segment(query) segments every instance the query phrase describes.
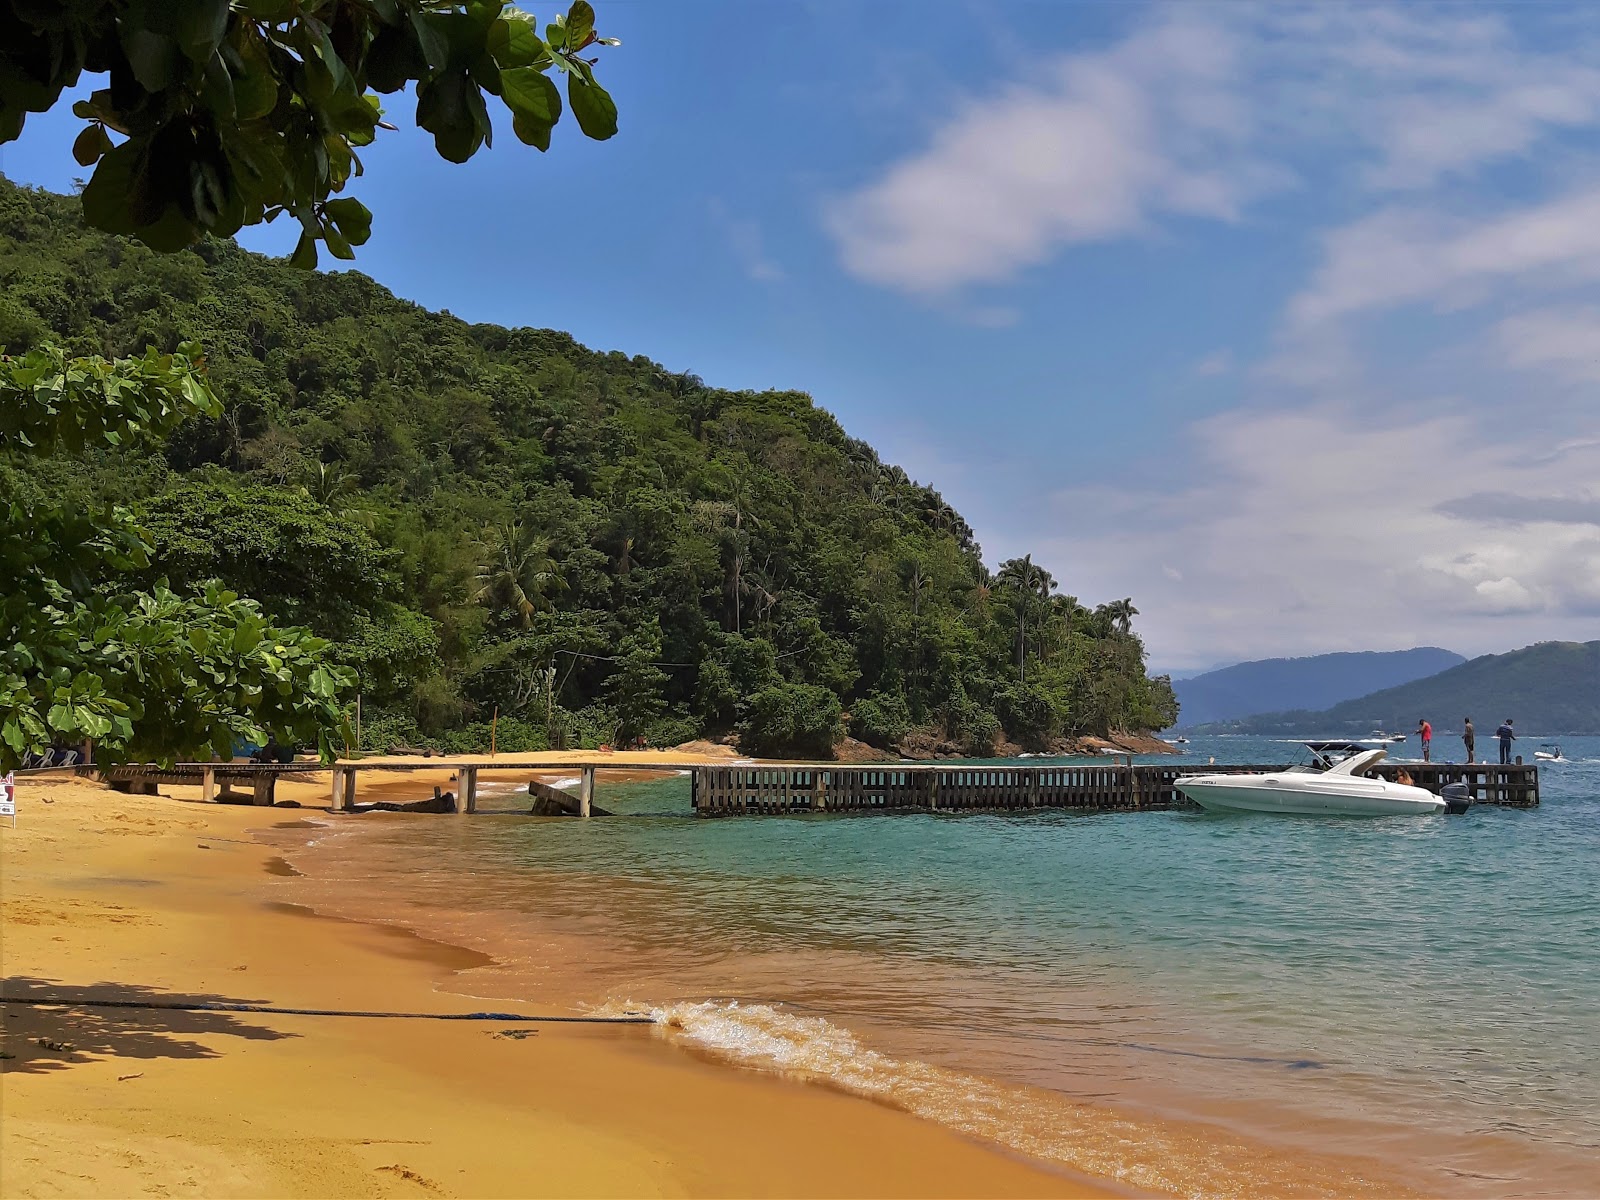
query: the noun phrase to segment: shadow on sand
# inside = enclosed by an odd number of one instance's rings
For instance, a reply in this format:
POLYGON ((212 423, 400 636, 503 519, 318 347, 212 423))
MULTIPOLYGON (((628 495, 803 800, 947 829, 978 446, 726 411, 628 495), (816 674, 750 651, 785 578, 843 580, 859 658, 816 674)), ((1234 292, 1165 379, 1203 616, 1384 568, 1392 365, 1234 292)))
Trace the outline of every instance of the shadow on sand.
POLYGON ((228 1036, 254 1041, 271 1041, 300 1036, 253 1024, 230 1013, 88 1006, 78 1002, 86 999, 174 1005, 220 1003, 240 1004, 264 1002, 217 995, 175 993, 129 984, 102 982, 90 985, 69 985, 56 980, 11 976, 0 981, 0 1043, 6 1056, 0 1063, 0 1069, 8 1073, 47 1073, 106 1058, 134 1060, 216 1058, 223 1052, 194 1039, 200 1036, 228 1036), (11 1003, 15 1000, 50 1001, 49 1005, 11 1003))

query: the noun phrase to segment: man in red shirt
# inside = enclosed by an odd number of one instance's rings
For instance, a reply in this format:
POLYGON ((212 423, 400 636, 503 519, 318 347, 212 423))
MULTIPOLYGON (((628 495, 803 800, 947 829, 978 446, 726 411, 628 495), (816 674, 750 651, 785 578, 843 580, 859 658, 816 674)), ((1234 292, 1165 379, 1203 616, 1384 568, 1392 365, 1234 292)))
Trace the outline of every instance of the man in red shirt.
POLYGON ((1431 725, 1426 719, 1419 719, 1418 731, 1422 749, 1422 758, 1425 763, 1431 761, 1431 751, 1432 729, 1431 725))

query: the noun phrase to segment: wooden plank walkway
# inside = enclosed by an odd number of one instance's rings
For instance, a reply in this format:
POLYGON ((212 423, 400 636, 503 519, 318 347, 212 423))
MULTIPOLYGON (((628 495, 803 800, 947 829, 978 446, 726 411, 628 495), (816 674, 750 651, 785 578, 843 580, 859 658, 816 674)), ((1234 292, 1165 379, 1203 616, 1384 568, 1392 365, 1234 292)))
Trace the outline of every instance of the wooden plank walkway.
MULTIPOLYGON (((1150 811, 1192 806, 1175 787, 1176 779, 1189 774, 1240 774, 1288 769, 1282 766, 1240 766, 1094 763, 1085 765, 995 766, 908 764, 882 767, 811 764, 777 765, 697 766, 693 772, 693 806, 697 816, 770 815, 816 812, 989 812, 1052 808, 1092 811, 1150 811)), ((1416 784, 1436 793, 1448 782, 1467 782, 1475 803, 1531 808, 1539 803, 1537 766, 1529 764, 1405 764, 1385 764, 1371 773, 1392 781, 1403 768, 1416 784)))

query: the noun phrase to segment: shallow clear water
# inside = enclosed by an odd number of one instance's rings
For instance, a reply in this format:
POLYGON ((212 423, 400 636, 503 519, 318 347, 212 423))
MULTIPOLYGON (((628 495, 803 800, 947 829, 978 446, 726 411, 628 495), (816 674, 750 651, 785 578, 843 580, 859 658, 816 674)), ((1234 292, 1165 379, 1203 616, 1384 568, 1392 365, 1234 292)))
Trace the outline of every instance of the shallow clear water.
MULTIPOLYGON (((1172 813, 771 817, 688 820, 688 779, 600 788, 598 803, 633 819, 587 821, 384 819, 324 843, 322 875, 405 892, 439 932, 462 936, 488 921, 530 974, 568 956, 562 979, 581 978, 584 1001, 655 1005, 699 1045, 741 1060, 842 1083, 1023 1149, 1145 1186, 1200 1193, 1302 1189, 1279 1177, 1232 1178, 1225 1163, 1196 1161, 1175 1174, 1110 1161, 1128 1130, 1097 1140, 1077 1125, 1080 1101, 1107 1103, 1160 1119, 1203 1120, 1276 1145, 1371 1159, 1418 1187, 1490 1194, 1584 1194, 1600 1174, 1600 882, 1600 738, 1566 738, 1568 762, 1544 766, 1540 809, 1473 808, 1466 816, 1345 819, 1172 813), (975 1079, 1021 1087, 1035 1133, 1003 1129, 1008 1102, 983 1097, 975 1079), (1031 1141, 1041 1123, 1067 1132, 1045 1147, 1031 1141), (913 1081, 917 1063, 961 1075, 913 1081), (874 1085, 851 1074, 874 1053, 874 1085)), ((1262 739, 1195 739, 1186 761, 1278 763, 1294 759, 1293 745, 1262 739)))

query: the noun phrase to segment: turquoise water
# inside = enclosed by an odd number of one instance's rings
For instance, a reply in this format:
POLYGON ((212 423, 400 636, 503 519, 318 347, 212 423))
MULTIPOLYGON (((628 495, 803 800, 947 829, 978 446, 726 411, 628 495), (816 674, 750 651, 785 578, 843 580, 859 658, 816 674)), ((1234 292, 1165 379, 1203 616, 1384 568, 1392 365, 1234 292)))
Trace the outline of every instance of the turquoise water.
MULTIPOLYGON (((850 1073, 865 1054, 1027 1088, 1030 1103, 1091 1101, 1162 1120, 1204 1120, 1265 1144, 1370 1159, 1415 1186, 1476 1194, 1586 1194, 1600 1177, 1600 738, 1561 739, 1571 762, 1544 766, 1540 809, 1473 808, 1466 816, 1352 819, 1173 813, 844 816, 688 820, 688 779, 600 788, 598 801, 632 820, 402 819, 359 831, 372 850, 426 843, 428 854, 409 860, 403 881, 422 910, 493 913, 524 931, 527 961, 554 954, 563 930, 585 932, 586 1001, 654 1005, 705 1047, 737 1059, 873 1091, 850 1073)), ((1075 1125, 1070 1145, 1027 1145, 945 1098, 931 1115, 1026 1150, 1147 1186, 1203 1194, 1253 1189, 1215 1163, 1175 1177, 1110 1163, 1109 1150, 1075 1125)), ((1186 760, 1283 763, 1294 747, 1262 739, 1196 739, 1186 760)), ((393 887, 388 857, 341 869, 393 887)), ((926 1079, 908 1093, 885 1084, 884 1096, 920 1112, 926 1079)), ((1033 1123, 1070 1122, 1046 1104, 1033 1123)))

